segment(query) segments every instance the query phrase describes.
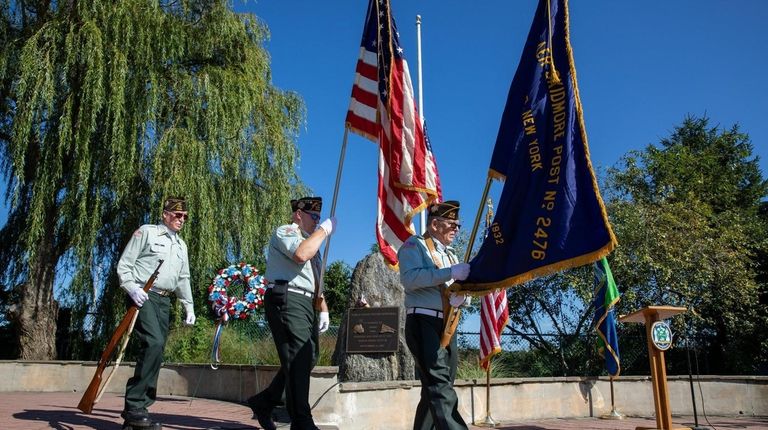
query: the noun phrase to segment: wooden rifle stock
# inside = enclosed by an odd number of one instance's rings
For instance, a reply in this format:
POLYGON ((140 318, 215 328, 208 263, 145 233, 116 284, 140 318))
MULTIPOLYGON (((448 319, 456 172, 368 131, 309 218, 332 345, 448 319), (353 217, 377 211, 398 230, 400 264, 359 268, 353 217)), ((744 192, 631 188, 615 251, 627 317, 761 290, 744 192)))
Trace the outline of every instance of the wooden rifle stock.
MULTIPOLYGON (((87 414, 91 413, 97 397, 102 380, 102 375, 119 341, 128 330, 131 325, 133 319, 139 308, 136 304, 131 304, 125 315, 116 329, 103 352, 99 361, 94 375, 89 385, 85 391, 78 405, 78 409, 87 414)), ((147 293, 153 285, 156 278, 163 263, 163 260, 159 260, 159 264, 142 289, 147 293)))

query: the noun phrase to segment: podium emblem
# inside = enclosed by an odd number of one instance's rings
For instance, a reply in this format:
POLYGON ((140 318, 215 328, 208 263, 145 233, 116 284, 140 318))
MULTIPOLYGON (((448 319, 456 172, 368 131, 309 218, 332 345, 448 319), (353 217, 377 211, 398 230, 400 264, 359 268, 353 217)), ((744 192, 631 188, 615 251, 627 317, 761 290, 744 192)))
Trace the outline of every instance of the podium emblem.
POLYGON ((664 351, 670 348, 672 343, 672 332, 670 326, 666 322, 662 321, 658 321, 652 324, 651 331, 652 341, 654 346, 659 350, 664 351))

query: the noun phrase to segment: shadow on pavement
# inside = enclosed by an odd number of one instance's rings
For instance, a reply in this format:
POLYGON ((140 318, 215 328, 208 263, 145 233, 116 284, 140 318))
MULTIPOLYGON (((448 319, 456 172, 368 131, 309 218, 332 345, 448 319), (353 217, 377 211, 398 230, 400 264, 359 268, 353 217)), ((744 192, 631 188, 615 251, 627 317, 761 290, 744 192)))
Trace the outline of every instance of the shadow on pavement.
POLYGON ((25 409, 24 411, 13 414, 13 417, 20 420, 41 422, 42 421, 47 422, 52 429, 63 430, 71 430, 75 425, 88 427, 101 430, 119 430, 123 427, 115 421, 115 416, 119 416, 120 411, 110 410, 103 410, 95 411, 91 414, 87 415, 82 414, 79 410, 73 408, 72 410, 25 409))
MULTIPOLYGON (((74 426, 91 428, 97 430, 121 430, 123 419, 119 418, 120 410, 101 410, 85 416, 78 410, 73 408, 73 410, 59 410, 29 409, 13 414, 14 419, 38 422, 47 422, 53 430, 73 430, 74 426)), ((260 428, 246 423, 225 420, 211 419, 203 417, 186 416, 159 413, 150 415, 153 420, 162 423, 163 429, 172 430, 204 429, 209 430, 252 430, 260 428)))
MULTIPOLYGON (((699 416, 698 423, 699 428, 706 428, 712 430, 738 429, 751 428, 764 428, 768 429, 768 417, 739 417, 737 422, 732 420, 727 420, 733 422, 722 422, 728 418, 718 417, 714 417, 710 420, 714 422, 714 424, 710 424, 705 417, 699 416)), ((681 424, 693 428, 696 422, 686 420, 681 424)))

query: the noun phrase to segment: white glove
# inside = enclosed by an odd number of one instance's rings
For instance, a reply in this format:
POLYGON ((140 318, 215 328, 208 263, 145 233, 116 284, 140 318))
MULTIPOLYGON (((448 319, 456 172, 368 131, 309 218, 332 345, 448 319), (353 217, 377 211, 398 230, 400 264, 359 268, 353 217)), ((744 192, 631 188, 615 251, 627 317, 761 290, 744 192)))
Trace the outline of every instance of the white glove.
POLYGON ((328 330, 329 326, 329 312, 323 312, 320 312, 319 316, 318 327, 320 333, 322 333, 328 330))
POLYGON ((142 288, 138 287, 128 293, 130 297, 133 301, 138 307, 142 307, 143 303, 148 299, 148 295, 142 288))
POLYGON ((451 278, 457 281, 461 281, 466 279, 469 275, 470 271, 470 265, 467 263, 459 263, 451 266, 451 278))
POLYGON ((190 312, 186 314, 186 317, 185 324, 189 326, 194 325, 196 318, 195 314, 191 312, 190 312))
POLYGON ((325 231, 326 235, 326 236, 330 236, 335 229, 336 225, 336 217, 332 217, 325 220, 321 223, 320 223, 318 227, 323 229, 325 231))
POLYGON ((461 307, 466 308, 471 306, 472 300, 472 295, 471 297, 468 293, 467 295, 466 293, 464 302, 461 306, 461 307))
POLYGON ((455 308, 461 307, 465 307, 467 300, 467 299, 471 297, 464 294, 461 294, 451 293, 449 300, 450 305, 455 308))

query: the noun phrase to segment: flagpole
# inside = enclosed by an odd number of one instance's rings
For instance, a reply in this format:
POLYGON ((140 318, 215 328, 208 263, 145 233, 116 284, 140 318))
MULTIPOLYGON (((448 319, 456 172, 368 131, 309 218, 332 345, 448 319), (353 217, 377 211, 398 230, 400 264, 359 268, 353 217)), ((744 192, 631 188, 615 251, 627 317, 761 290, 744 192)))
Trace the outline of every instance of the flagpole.
POLYGON ((417 36, 417 68, 418 84, 418 88, 419 96, 418 94, 419 112, 420 118, 423 127, 423 123, 424 119, 423 108, 422 78, 421 55, 421 16, 417 14, 416 18, 417 36))
POLYGON ((467 250, 464 256, 464 261, 468 263, 470 256, 471 252, 477 232, 481 218, 483 214, 483 210, 486 203, 492 181, 492 178, 488 175, 482 197, 479 205, 473 227, 469 237, 468 242, 467 250))
MULTIPOLYGON (((422 72, 421 49, 421 16, 416 14, 417 42, 417 65, 418 87, 418 101, 419 117, 422 128, 424 127, 423 98, 422 83, 422 72)), ((423 235, 426 231, 426 219, 425 212, 423 209, 420 214, 420 230, 423 235)))
POLYGON ((484 427, 496 427, 497 423, 491 416, 490 409, 490 379, 492 360, 491 356, 488 361, 486 372, 486 416, 483 422, 477 425, 484 427))
MULTIPOLYGON (((334 217, 336 208, 340 183, 343 167, 348 137, 349 128, 345 127, 342 146, 340 153, 333 196, 330 214, 330 217, 334 217)), ((328 258, 328 254, 330 246, 331 237, 329 235, 326 239, 324 251, 322 257, 322 263, 320 271, 320 285, 322 286, 326 266, 328 258)))
MULTIPOLYGON (((449 314, 445 316, 445 322, 440 344, 444 348, 449 344, 458 324, 461 313, 461 308, 449 306, 449 314)), ((486 180, 486 183, 473 227, 472 231, 469 238, 467 249, 464 256, 464 262, 468 262, 474 241, 482 215, 485 202, 489 193, 492 178, 489 175, 486 180)))
POLYGON ((615 407, 614 398, 614 384, 613 386, 614 377, 610 375, 610 381, 611 403, 611 413, 601 416, 602 419, 619 420, 624 419, 624 415, 617 411, 615 407))

